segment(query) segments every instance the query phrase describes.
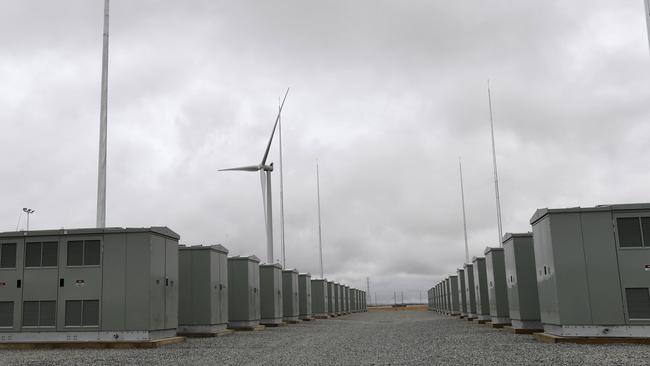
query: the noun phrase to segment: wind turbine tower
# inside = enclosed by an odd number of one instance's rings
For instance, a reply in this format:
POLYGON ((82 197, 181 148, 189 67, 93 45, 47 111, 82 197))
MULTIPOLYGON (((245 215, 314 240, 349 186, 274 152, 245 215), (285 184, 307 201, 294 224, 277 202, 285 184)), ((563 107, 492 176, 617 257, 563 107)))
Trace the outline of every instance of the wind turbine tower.
POLYGON ((260 172, 260 177, 265 218, 265 223, 267 243, 267 264, 274 264, 273 248, 273 236, 272 213, 272 201, 271 178, 271 173, 273 170, 273 163, 267 165, 267 161, 269 152, 280 117, 281 112, 287 97, 289 90, 288 88, 280 105, 279 111, 275 121, 273 129, 263 156, 261 163, 257 165, 218 170, 221 171, 233 171, 260 172))

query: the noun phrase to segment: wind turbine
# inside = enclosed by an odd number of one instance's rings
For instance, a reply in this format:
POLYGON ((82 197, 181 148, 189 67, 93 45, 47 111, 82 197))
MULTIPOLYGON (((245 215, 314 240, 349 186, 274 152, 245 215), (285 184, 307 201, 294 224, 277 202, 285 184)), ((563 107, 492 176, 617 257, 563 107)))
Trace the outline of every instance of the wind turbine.
POLYGON ((267 160, 269 152, 277 126, 279 121, 283 106, 288 94, 289 90, 288 88, 281 103, 276 120, 264 154, 261 163, 257 165, 225 169, 218 170, 220 171, 233 171, 260 172, 260 177, 262 192, 266 231, 267 243, 267 263, 271 264, 274 263, 273 248, 272 206, 271 173, 273 170, 273 163, 267 165, 267 160))

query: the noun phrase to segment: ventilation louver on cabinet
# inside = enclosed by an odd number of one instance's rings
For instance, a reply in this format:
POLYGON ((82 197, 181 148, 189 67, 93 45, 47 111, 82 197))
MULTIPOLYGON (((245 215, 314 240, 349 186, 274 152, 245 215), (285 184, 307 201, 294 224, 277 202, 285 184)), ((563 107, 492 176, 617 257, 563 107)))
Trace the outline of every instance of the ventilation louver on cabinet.
POLYGON ((646 288, 625 288, 626 293, 629 319, 650 319, 650 289, 646 288))
POLYGON ((14 303, 11 301, 0 302, 0 327, 13 327, 14 307, 14 303))

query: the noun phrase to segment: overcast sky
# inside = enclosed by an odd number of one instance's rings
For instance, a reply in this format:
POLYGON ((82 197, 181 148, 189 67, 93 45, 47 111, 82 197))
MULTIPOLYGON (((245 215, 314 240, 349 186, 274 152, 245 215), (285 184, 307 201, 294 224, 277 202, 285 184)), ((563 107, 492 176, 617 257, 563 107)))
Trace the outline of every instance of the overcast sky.
MULTIPOLYGON (((200 1, 112 0, 109 83, 107 226, 170 226, 187 245, 223 243, 232 254, 265 256, 264 222, 259 175, 240 172, 218 173, 217 169, 260 163, 283 91, 291 86, 283 117, 287 266, 319 274, 315 163, 320 162, 325 276, 364 289, 366 276, 383 300, 402 290, 415 297, 465 261, 457 157, 463 157, 470 255, 482 255, 485 246, 498 246, 486 82, 491 78, 502 203, 504 232, 529 232, 529 220, 536 208, 650 201, 650 62, 643 1, 567 0, 536 1, 336 0, 327 1, 277 0, 200 1)), ((90 227, 95 225, 103 0, 2 0, 0 10, 0 230, 14 231, 22 206, 38 210, 31 220, 31 229, 90 227)), ((279 259, 279 171, 274 171, 275 253, 279 259)), ((278 165, 277 139, 270 157, 278 165)))

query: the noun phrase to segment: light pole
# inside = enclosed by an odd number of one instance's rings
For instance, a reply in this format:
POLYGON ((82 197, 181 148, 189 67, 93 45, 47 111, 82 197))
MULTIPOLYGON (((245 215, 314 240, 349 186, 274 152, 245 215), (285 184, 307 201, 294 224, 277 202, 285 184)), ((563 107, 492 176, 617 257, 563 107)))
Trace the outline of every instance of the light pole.
POLYGON ((36 211, 32 209, 28 208, 23 208, 23 212, 27 214, 27 218, 26 231, 29 231, 29 221, 30 215, 35 213, 36 211))
POLYGON ((101 84, 100 117, 99 152, 98 165, 98 178, 96 228, 104 228, 106 224, 106 176, 107 154, 107 113, 108 81, 108 60, 109 38, 109 0, 104 0, 104 19, 103 38, 102 61, 101 84))

